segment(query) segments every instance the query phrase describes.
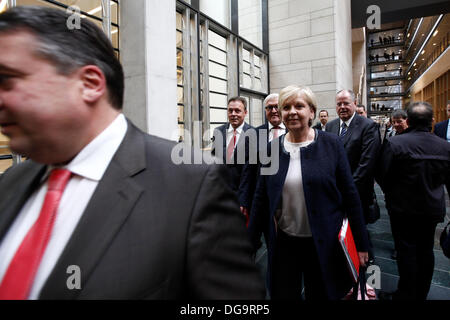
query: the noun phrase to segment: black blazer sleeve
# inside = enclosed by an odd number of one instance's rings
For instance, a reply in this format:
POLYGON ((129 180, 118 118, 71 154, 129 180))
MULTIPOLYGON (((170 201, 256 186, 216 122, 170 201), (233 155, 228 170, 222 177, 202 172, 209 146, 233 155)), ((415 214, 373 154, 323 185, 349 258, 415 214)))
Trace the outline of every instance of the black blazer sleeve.
POLYGON ((361 133, 362 135, 362 140, 361 153, 359 158, 359 162, 357 167, 353 173, 353 177, 354 181, 358 188, 362 187, 366 187, 368 183, 373 183, 373 177, 379 151, 381 142, 380 139, 380 135, 377 124, 378 123, 372 122, 367 126, 365 127, 361 133))
POLYGON ((188 292, 187 297, 195 297, 195 299, 240 299, 264 299, 265 291, 262 279, 255 269, 256 267, 252 260, 252 248, 247 236, 244 217, 240 212, 235 197, 223 178, 226 173, 224 166, 212 166, 205 176, 194 207, 187 238, 187 260, 185 273, 188 280, 187 288, 194 292, 188 292))
POLYGON ((361 204, 357 190, 351 174, 351 171, 345 150, 341 143, 337 143, 338 153, 337 171, 336 174, 337 185, 343 197, 343 205, 350 224, 356 247, 358 252, 368 252, 368 239, 367 230, 364 221, 363 213, 361 204))

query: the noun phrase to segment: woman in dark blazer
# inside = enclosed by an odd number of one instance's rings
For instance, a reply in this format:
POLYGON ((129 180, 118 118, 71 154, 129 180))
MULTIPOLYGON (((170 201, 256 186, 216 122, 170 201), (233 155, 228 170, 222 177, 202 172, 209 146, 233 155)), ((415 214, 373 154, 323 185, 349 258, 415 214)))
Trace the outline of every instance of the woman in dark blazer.
POLYGON ((267 280, 272 299, 301 299, 302 275, 304 280, 305 296, 307 300, 342 299, 352 287, 352 281, 338 237, 344 216, 348 217, 355 241, 361 264, 366 264, 368 257, 367 253, 368 245, 367 234, 357 190, 354 184, 345 151, 339 137, 310 127, 317 111, 314 93, 308 87, 290 86, 281 90, 279 97, 279 111, 288 133, 273 141, 269 145, 270 152, 278 154, 279 168, 275 175, 260 175, 254 197, 249 228, 249 232, 253 243, 258 244, 262 230, 268 230, 268 269, 267 280))

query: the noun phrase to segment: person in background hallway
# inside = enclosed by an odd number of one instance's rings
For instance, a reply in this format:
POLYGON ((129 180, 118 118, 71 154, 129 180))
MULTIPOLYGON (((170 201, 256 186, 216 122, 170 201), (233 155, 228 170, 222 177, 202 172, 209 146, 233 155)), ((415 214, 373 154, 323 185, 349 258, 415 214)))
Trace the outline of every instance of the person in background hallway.
MULTIPOLYGON (((356 187, 357 187, 363 209, 364 217, 366 224, 375 222, 377 215, 373 194, 374 182, 374 172, 381 141, 377 123, 372 120, 361 116, 356 113, 356 103, 355 94, 350 90, 340 90, 336 96, 336 110, 339 118, 328 123, 326 130, 339 136, 344 145, 356 187)), ((371 244, 369 250, 369 258, 371 263, 375 262, 371 244)))
POLYGON ((368 240, 360 202, 343 146, 337 137, 323 131, 310 128, 316 113, 316 101, 313 93, 308 87, 288 86, 280 91, 279 101, 280 115, 289 132, 272 142, 268 146, 271 153, 278 152, 279 170, 273 175, 260 175, 258 181, 252 208, 249 229, 249 234, 254 244, 259 241, 262 230, 257 228, 265 225, 269 231, 268 250, 268 285, 272 299, 300 299, 303 274, 306 300, 335 300, 343 298, 349 291, 353 283, 337 236, 345 215, 349 218, 361 264, 365 265, 368 260, 368 240), (278 144, 280 148, 273 148, 278 144))
POLYGON ((314 127, 313 125, 313 129, 317 129, 320 130, 325 131, 326 125, 328 121, 328 116, 329 118, 328 111, 326 110, 321 110, 319 113, 319 121, 314 127))
POLYGON ((447 111, 447 115, 448 119, 441 122, 435 124, 434 129, 434 134, 441 138, 446 140, 446 141, 450 142, 450 120, 449 122, 450 116, 450 100, 448 100, 446 109, 447 111))
POLYGON ((249 164, 249 147, 250 149, 249 138, 244 134, 249 130, 255 129, 245 122, 245 117, 247 114, 247 102, 245 98, 236 96, 229 99, 227 105, 227 113, 229 123, 220 126, 214 129, 213 140, 213 147, 212 154, 216 155, 216 150, 222 149, 223 154, 222 159, 226 164, 229 174, 229 184, 238 197, 241 210, 246 219, 248 224, 249 214, 248 208, 251 207, 250 199, 246 194, 248 179, 246 175, 252 176, 254 169, 245 169, 249 164), (244 162, 240 164, 240 158, 238 153, 241 149, 245 151, 244 162), (238 146, 244 144, 244 149, 238 146), (217 139, 220 135, 221 139, 217 139))
POLYGON ((400 109, 398 109, 393 112, 391 116, 392 119, 393 131, 390 136, 393 136, 401 134, 408 128, 407 119, 407 114, 404 110, 400 109))
POLYGON ((226 183, 224 166, 188 165, 175 165, 170 158, 175 143, 143 133, 122 115, 124 76, 122 67, 110 42, 102 30, 88 19, 81 19, 80 29, 68 30, 66 23, 71 15, 62 10, 43 7, 22 7, 18 6, 0 14, 0 124, 2 134, 10 137, 10 149, 31 159, 8 169, 0 179, 0 299, 204 299, 264 299, 264 286, 251 255, 252 250, 236 198, 226 183), (80 280, 79 285, 69 286, 71 275, 80 280))
POLYGON ((434 269, 434 255, 433 251, 435 232, 437 223, 442 222, 446 213, 446 209, 443 184, 450 181, 450 144, 430 133, 433 119, 433 110, 431 105, 425 102, 415 102, 407 109, 407 122, 409 127, 400 135, 387 139, 383 145, 377 169, 376 179, 385 194, 386 207, 389 213, 393 237, 397 251, 397 263, 399 275, 398 290, 392 294, 384 292, 380 295, 380 299, 426 300, 429 291, 434 269))
POLYGON ((366 109, 364 105, 358 104, 356 110, 357 113, 361 116, 367 118, 367 114, 366 109))

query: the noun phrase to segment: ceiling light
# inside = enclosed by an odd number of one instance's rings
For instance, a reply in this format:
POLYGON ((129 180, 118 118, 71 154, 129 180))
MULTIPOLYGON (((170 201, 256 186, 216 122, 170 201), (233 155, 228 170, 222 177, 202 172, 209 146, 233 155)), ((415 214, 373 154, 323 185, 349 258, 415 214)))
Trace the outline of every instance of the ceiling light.
POLYGON ((437 35, 438 34, 438 30, 436 30, 433 35, 433 37, 437 35))
POLYGON ((413 66, 416 66, 418 64, 416 63, 415 62, 413 66))
POLYGON ((434 43, 433 42, 433 46, 436 46, 438 44, 434 43))
POLYGON ((407 37, 410 37, 410 33, 408 33, 407 37))
POLYGON ((423 50, 421 54, 423 55, 425 52, 425 50, 423 50))

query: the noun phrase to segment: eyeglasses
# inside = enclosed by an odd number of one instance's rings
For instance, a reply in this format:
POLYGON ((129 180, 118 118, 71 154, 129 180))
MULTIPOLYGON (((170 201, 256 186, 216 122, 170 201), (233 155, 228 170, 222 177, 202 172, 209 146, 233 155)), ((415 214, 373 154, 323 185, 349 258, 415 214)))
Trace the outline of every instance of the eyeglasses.
POLYGON ((273 109, 278 110, 278 106, 266 106, 265 109, 267 110, 271 110, 272 112, 273 109))

